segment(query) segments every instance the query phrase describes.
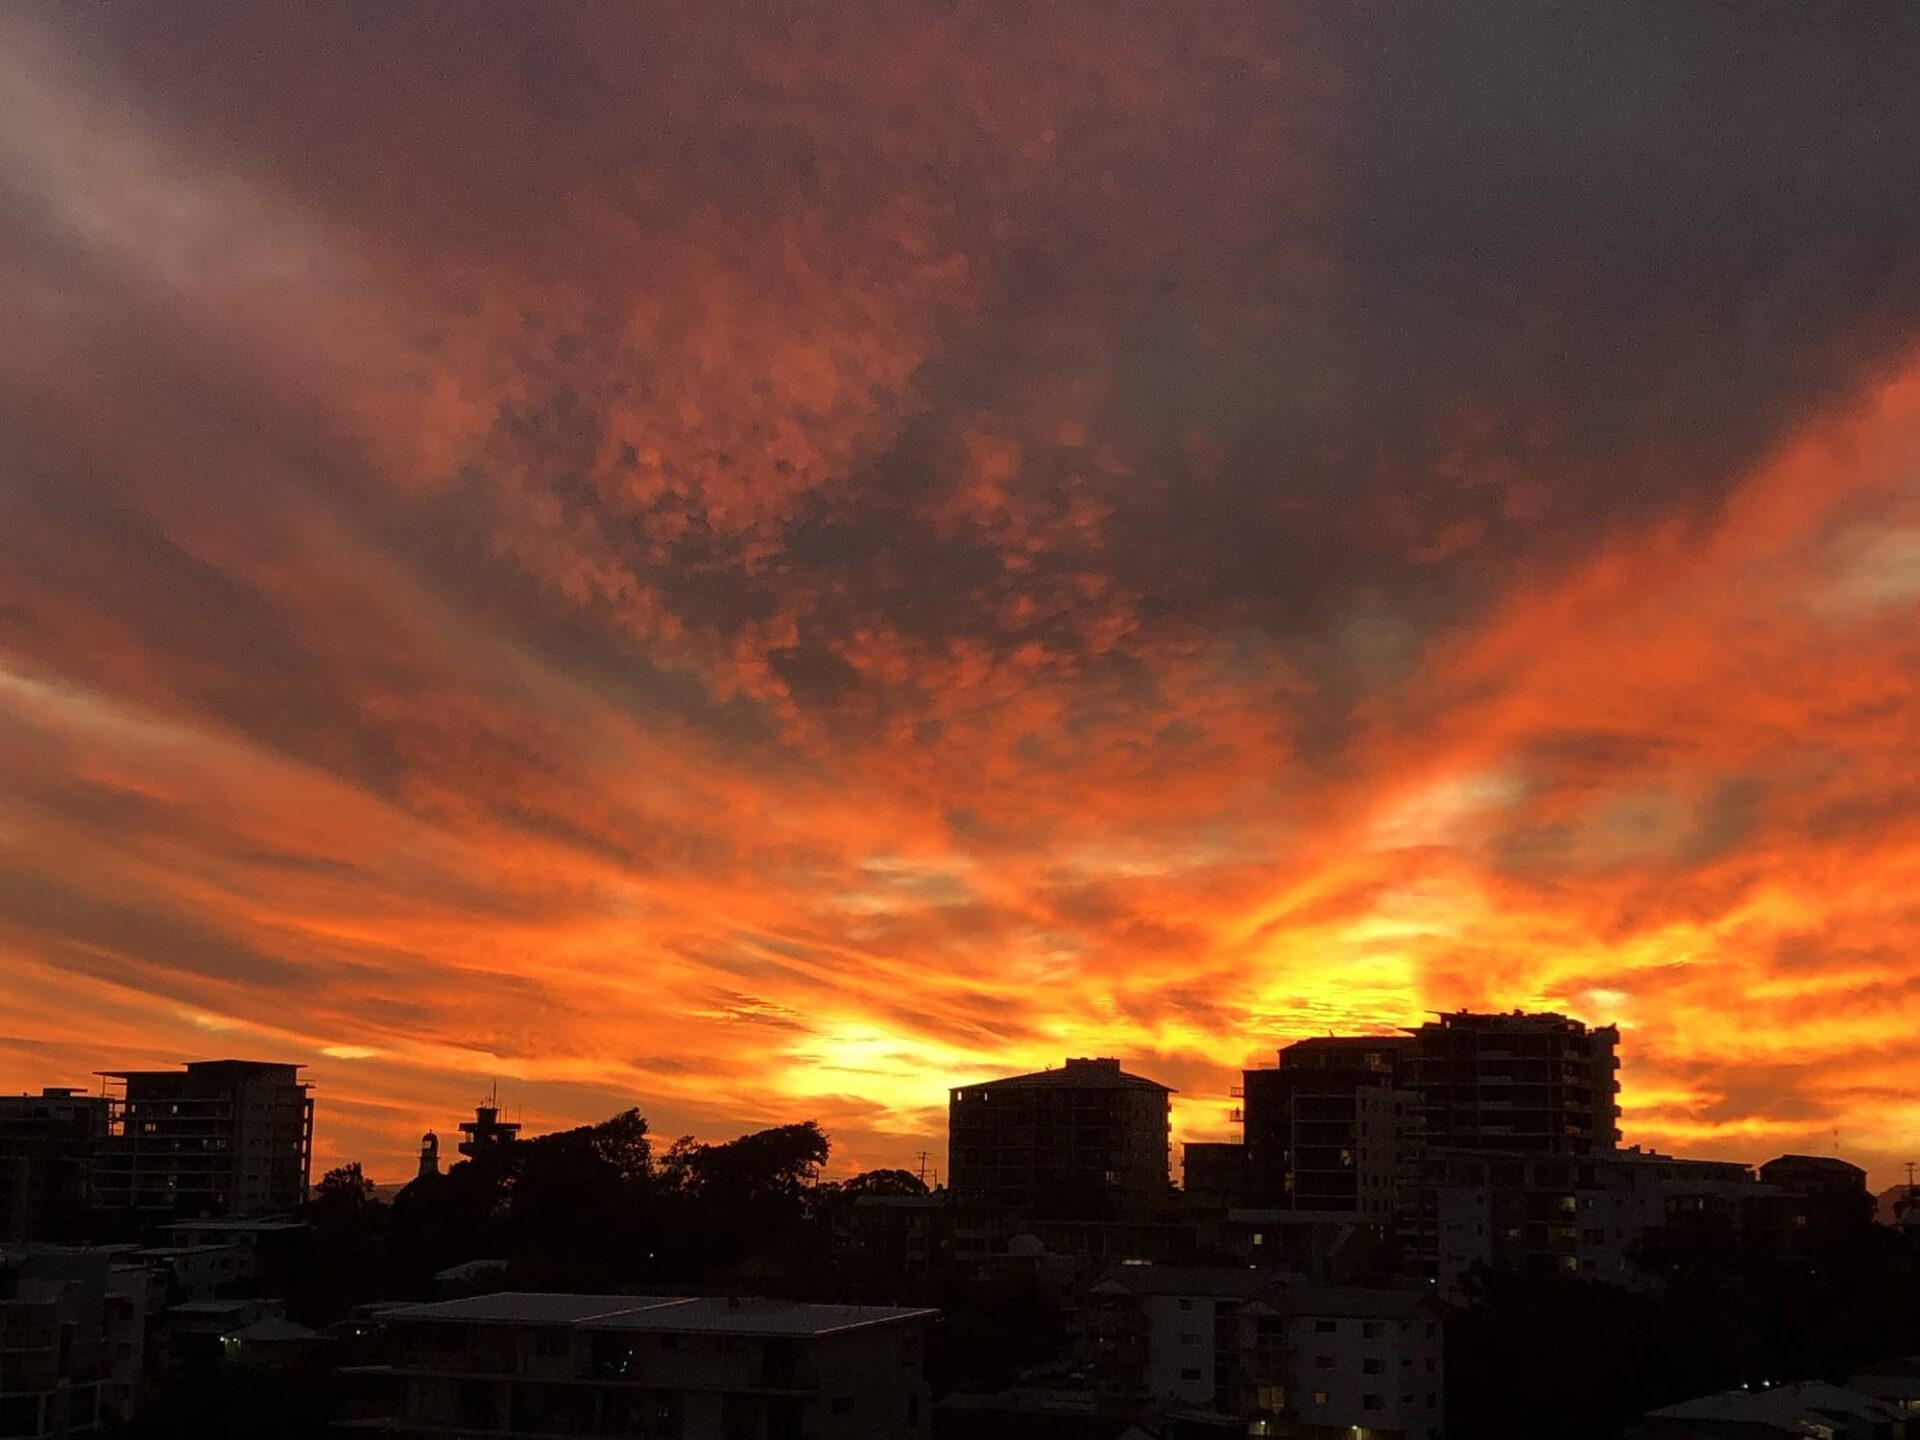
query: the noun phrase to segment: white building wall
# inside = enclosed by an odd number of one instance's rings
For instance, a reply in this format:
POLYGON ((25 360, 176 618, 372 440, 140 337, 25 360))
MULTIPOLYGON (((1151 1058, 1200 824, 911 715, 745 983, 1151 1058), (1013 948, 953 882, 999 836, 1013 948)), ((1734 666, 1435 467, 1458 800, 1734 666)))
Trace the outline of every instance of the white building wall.
POLYGON ((1423 1310, 1404 1318, 1298 1315, 1287 1322, 1287 1347, 1292 1362, 1287 1384, 1292 1409, 1308 1424, 1378 1430, 1397 1430, 1411 1437, 1439 1436, 1443 1422, 1444 1373, 1442 1340, 1437 1316, 1423 1310))
POLYGON ((1194 1406, 1211 1406, 1214 1397, 1217 1374, 1215 1347, 1215 1297, 1205 1296, 1148 1295, 1139 1301, 1148 1332, 1146 1383, 1150 1394, 1159 1398, 1175 1398, 1194 1406))

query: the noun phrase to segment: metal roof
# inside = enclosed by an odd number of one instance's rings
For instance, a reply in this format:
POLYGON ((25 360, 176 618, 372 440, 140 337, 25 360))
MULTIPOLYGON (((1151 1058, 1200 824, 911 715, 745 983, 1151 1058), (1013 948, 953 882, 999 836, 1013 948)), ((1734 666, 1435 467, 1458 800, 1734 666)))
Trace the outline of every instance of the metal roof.
POLYGON ((699 1333, 775 1337, 810 1337, 918 1318, 932 1319, 938 1312, 922 1308, 801 1303, 781 1300, 698 1297, 667 1305, 602 1318, 587 1323, 583 1328, 601 1331, 699 1333))
POLYGON ((564 1325, 651 1306, 680 1303, 678 1297, 527 1292, 498 1292, 470 1297, 409 1305, 386 1312, 383 1318, 392 1320, 564 1325))
POLYGON ((460 1299, 403 1306, 385 1312, 381 1318, 394 1321, 573 1326, 610 1331, 730 1334, 748 1336, 816 1336, 868 1326, 936 1315, 934 1310, 896 1307, 815 1304, 756 1298, 565 1294, 530 1292, 500 1292, 460 1299))

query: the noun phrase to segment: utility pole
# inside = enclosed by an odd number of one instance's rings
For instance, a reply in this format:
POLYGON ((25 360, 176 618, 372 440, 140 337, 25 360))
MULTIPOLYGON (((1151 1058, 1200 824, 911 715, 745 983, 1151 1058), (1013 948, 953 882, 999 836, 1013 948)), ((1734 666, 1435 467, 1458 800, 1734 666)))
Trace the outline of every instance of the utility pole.
MULTIPOLYGON (((922 1185, 925 1187, 929 1152, 923 1149, 918 1154, 919 1165, 917 1173, 917 1177, 922 1185)), ((1910 1177, 1913 1167, 1909 1165, 1910 1177)))

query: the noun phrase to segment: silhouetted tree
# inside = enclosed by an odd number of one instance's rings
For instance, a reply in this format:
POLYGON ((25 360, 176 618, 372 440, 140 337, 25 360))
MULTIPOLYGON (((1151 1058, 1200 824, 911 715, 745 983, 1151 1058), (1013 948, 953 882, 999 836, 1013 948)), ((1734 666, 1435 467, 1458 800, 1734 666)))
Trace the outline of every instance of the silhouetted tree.
POLYGON ((376 1187, 364 1174, 360 1162, 353 1161, 326 1172, 314 1187, 313 1204, 334 1209, 356 1210, 374 1201, 376 1187))
POLYGON ((929 1193, 926 1183, 912 1172, 901 1169, 877 1169, 857 1174, 838 1184, 836 1188, 840 1194, 852 1197, 867 1196, 923 1196, 929 1193))
POLYGON ((722 1267, 734 1267, 756 1256, 785 1269, 815 1258, 812 1253, 823 1248, 821 1235, 806 1232, 809 1193, 830 1153, 830 1142, 814 1120, 756 1132, 722 1144, 704 1144, 683 1136, 662 1156, 657 1173, 664 1226, 680 1244, 666 1266, 687 1279, 722 1267))

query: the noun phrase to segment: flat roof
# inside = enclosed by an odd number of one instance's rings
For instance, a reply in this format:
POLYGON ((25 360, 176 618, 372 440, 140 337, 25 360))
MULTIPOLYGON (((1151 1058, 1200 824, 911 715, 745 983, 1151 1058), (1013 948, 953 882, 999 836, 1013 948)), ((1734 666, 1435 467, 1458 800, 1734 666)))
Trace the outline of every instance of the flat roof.
POLYGON ((571 1324, 645 1306, 673 1303, 673 1297, 532 1292, 497 1292, 464 1298, 407 1305, 385 1312, 385 1318, 410 1321, 441 1321, 480 1323, 571 1324))
POLYGON ((307 1221, 286 1217, 224 1219, 216 1218, 168 1222, 157 1228, 172 1231, 223 1231, 243 1233, 276 1233, 308 1229, 307 1221))
POLYGON ((698 1297, 590 1321, 583 1328, 604 1331, 639 1331, 725 1334, 778 1337, 813 1337, 918 1318, 932 1319, 938 1311, 926 1308, 821 1304, 757 1298, 734 1300, 716 1297, 698 1297))
POLYGON ((1060 1068, 982 1081, 951 1087, 952 1092, 992 1089, 1064 1088, 1098 1090, 1128 1089, 1154 1091, 1168 1094, 1177 1093, 1171 1087, 1122 1070, 1118 1060, 1110 1057, 1088 1058, 1068 1058, 1060 1068))
POLYGON ((776 1337, 815 1337, 869 1326, 936 1316, 937 1311, 922 1308, 817 1304, 761 1298, 565 1294, 530 1292, 499 1292, 469 1298, 402 1306, 384 1312, 381 1318, 395 1321, 577 1326, 598 1331, 715 1334, 776 1337))
POLYGON ((1352 1286, 1283 1283, 1270 1292, 1269 1301, 1278 1312, 1300 1317, 1379 1319, 1403 1318, 1434 1304, 1429 1290, 1406 1285, 1352 1286))

